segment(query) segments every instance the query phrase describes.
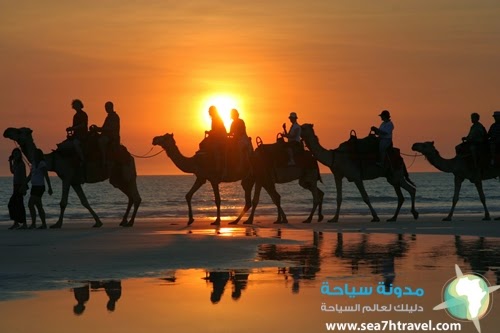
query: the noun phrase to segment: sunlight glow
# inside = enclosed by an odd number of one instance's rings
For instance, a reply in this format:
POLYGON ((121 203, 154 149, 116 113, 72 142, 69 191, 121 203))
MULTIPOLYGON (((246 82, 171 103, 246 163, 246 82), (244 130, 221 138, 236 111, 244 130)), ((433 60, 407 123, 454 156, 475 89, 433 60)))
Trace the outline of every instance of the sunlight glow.
POLYGON ((241 108, 242 104, 241 98, 237 98, 236 96, 228 94, 213 94, 202 100, 202 105, 201 109, 203 122, 203 127, 208 130, 211 126, 211 119, 208 113, 209 106, 215 105, 226 127, 226 129, 228 132, 232 121, 230 115, 231 109, 236 108, 239 112, 241 118, 242 114, 241 108))

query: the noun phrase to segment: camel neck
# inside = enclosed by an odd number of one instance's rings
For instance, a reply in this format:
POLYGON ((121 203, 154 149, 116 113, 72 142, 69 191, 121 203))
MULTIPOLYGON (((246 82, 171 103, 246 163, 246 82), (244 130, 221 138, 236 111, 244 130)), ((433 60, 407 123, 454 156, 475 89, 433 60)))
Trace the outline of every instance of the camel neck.
POLYGON ((331 167, 333 163, 333 155, 331 151, 326 149, 320 145, 319 141, 316 136, 312 137, 304 137, 304 142, 305 140, 306 145, 310 150, 316 159, 321 163, 329 167, 331 167))
POLYGON ((454 168, 454 160, 456 159, 446 159, 440 156, 439 152, 435 151, 434 153, 425 155, 430 164, 437 168, 439 171, 450 173, 448 172, 453 172, 454 168))
POLYGON ((180 151, 178 147, 174 144, 175 145, 164 146, 165 151, 167 155, 178 168, 182 171, 186 173, 195 173, 195 164, 192 157, 189 158, 184 156, 180 151))

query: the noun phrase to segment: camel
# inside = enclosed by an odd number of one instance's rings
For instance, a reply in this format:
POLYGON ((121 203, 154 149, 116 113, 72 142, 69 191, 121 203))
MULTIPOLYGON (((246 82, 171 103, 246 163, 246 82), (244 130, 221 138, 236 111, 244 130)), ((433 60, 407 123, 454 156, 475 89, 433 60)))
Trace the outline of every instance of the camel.
POLYGON ((352 159, 349 152, 345 150, 343 145, 334 150, 327 150, 321 146, 313 128, 313 124, 302 124, 302 129, 301 136, 307 146, 319 162, 329 167, 334 176, 337 192, 337 204, 335 216, 327 222, 338 222, 342 198, 342 181, 344 177, 349 181, 355 183, 361 195, 363 200, 369 208, 372 215, 372 223, 381 221, 371 204, 367 193, 364 187, 363 181, 375 179, 381 177, 385 177, 389 183, 394 187, 398 200, 397 208, 393 216, 386 221, 391 222, 396 221, 403 203, 404 199, 401 189, 402 188, 409 192, 411 199, 411 209, 414 219, 418 219, 418 213, 415 208, 415 199, 416 189, 415 185, 409 178, 406 167, 402 161, 402 168, 395 169, 390 172, 385 168, 380 167, 374 163, 365 163, 363 166, 359 160, 352 159))
MULTIPOLYGON (((317 186, 317 182, 321 180, 318 164, 311 155, 305 159, 306 164, 302 166, 298 165, 282 167, 275 167, 276 161, 280 156, 280 152, 285 153, 280 143, 272 144, 263 144, 259 144, 252 157, 252 166, 255 178, 255 190, 252 202, 252 209, 248 219, 242 224, 252 224, 254 219, 254 215, 259 201, 261 189, 264 188, 267 192, 276 206, 278 211, 278 217, 274 224, 281 224, 288 223, 287 217, 281 206, 281 197, 276 188, 275 184, 287 183, 295 180, 299 180, 299 185, 312 192, 313 200, 313 206, 308 218, 302 223, 310 223, 318 207, 318 222, 323 221, 322 205, 324 194, 317 186)), ((235 224, 239 221, 235 221, 230 224, 235 224)), ((305 154, 311 154, 306 151, 305 154)))
POLYGON ((245 205, 238 217, 236 221, 239 221, 244 214, 248 211, 251 205, 251 193, 254 183, 253 177, 250 171, 251 169, 244 165, 237 168, 229 168, 228 173, 221 177, 214 169, 211 157, 206 154, 196 154, 191 157, 186 157, 182 154, 177 146, 173 134, 168 133, 162 136, 158 136, 153 138, 152 144, 161 146, 165 151, 167 155, 180 170, 186 173, 192 173, 197 177, 191 188, 185 196, 188 207, 188 225, 192 224, 194 220, 191 201, 193 196, 200 187, 205 184, 208 179, 213 189, 217 211, 217 215, 216 220, 210 225, 220 225, 221 220, 220 213, 220 209, 221 199, 218 185, 222 182, 233 182, 241 180, 241 185, 245 193, 245 205))
MULTIPOLYGON (((83 206, 88 209, 95 221, 94 227, 101 227, 103 224, 98 216, 91 207, 82 188, 82 176, 74 162, 74 155, 66 155, 57 150, 44 155, 48 170, 56 173, 62 181, 62 197, 60 203, 60 212, 58 220, 51 228, 61 228, 63 223, 64 213, 67 206, 70 186, 72 187, 78 196, 83 206)), ((128 204, 120 225, 124 227, 129 227, 133 226, 138 208, 141 202, 141 198, 137 188, 136 179, 136 173, 134 160, 131 156, 131 161, 128 165, 123 165, 116 163, 112 173, 107 171, 103 168, 96 168, 91 177, 87 177, 85 183, 94 183, 103 181, 109 178, 109 182, 115 187, 121 190, 128 198, 128 204), (129 221, 127 219, 133 204, 134 208, 129 221)), ((4 132, 4 137, 15 141, 20 147, 23 153, 31 164, 34 152, 37 148, 32 137, 32 130, 24 127, 22 128, 7 128, 4 132)), ((88 164, 88 168, 93 167, 88 164)))
POLYGON ((431 165, 432 165, 439 170, 448 173, 453 173, 454 177, 454 194, 451 209, 448 215, 442 221, 451 221, 456 206, 463 181, 467 179, 474 184, 478 192, 480 200, 484 208, 485 214, 483 220, 490 220, 490 215, 486 205, 486 201, 481 180, 493 179, 500 175, 500 168, 496 168, 489 166, 482 170, 480 178, 477 176, 477 172, 472 163, 468 163, 464 157, 458 156, 451 159, 442 158, 434 145, 433 141, 428 142, 414 143, 411 150, 419 152, 425 156, 431 165))

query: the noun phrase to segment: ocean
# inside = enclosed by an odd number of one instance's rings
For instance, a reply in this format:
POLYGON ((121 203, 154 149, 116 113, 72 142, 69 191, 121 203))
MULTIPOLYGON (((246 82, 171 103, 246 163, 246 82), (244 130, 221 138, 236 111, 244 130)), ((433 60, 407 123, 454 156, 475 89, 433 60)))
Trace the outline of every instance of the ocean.
MULTIPOLYGON (((137 215, 138 219, 178 217, 187 217, 187 207, 185 196, 196 179, 193 175, 169 175, 165 176, 137 176, 138 188, 143 200, 137 215)), ((444 173, 410 173, 410 177, 417 186, 416 207, 422 218, 426 214, 447 214, 451 206, 454 186, 453 175, 444 173)), ((115 218, 119 222, 127 204, 126 196, 107 182, 93 184, 85 184, 83 188, 92 207, 101 218, 115 218)), ((308 215, 312 206, 312 194, 298 185, 298 180, 285 184, 277 184, 277 190, 281 195, 283 208, 292 224, 295 216, 297 221, 308 215)), ((391 217, 397 205, 395 192, 385 179, 381 178, 364 183, 374 208, 382 219, 391 217)), ((220 184, 221 202, 221 215, 223 220, 230 220, 236 216, 244 204, 244 194, 239 182, 220 184)), ((344 180, 341 215, 370 215, 369 209, 363 201, 355 185, 344 180)), ((216 211, 212 188, 208 182, 194 195, 192 202, 194 218, 216 217, 216 211)), ((483 210, 475 186, 466 180, 463 184, 455 214, 482 214, 483 210)), ((49 224, 55 222, 58 218, 61 195, 61 181, 52 175, 53 195, 44 194, 43 201, 49 224)), ((319 187, 325 192, 323 211, 326 219, 333 217, 336 205, 336 190, 333 174, 322 174, 323 183, 319 183, 319 187)), ((500 214, 498 207, 500 196, 498 180, 487 180, 483 184, 488 206, 493 217, 500 214)), ((9 221, 7 206, 12 191, 12 177, 0 177, 0 222, 9 221)), ((80 203, 75 193, 71 190, 65 216, 65 221, 91 218, 90 214, 80 203)), ((260 197, 260 202, 256 212, 256 219, 259 215, 272 216, 276 215, 276 209, 264 189, 260 197)), ((404 191, 405 200, 399 216, 410 215, 410 198, 408 192, 404 191)), ((24 201, 27 205, 27 195, 24 201)))

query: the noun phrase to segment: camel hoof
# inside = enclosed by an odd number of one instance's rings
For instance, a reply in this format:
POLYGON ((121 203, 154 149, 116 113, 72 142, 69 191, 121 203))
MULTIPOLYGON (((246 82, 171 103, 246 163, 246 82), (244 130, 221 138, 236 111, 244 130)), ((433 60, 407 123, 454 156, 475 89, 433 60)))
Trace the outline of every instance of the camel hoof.
POLYGON ((91 227, 95 228, 99 228, 104 224, 101 222, 97 222, 91 227))
POLYGON ((338 218, 335 218, 335 217, 327 221, 327 223, 337 223, 338 222, 338 218))
POLYGON ((318 222, 319 222, 323 221, 324 217, 323 214, 320 214, 318 217, 317 223, 318 222))
POLYGON ((311 223, 311 219, 307 219, 302 222, 303 223, 311 223))
POLYGON ((129 221, 129 222, 122 226, 125 227, 133 227, 134 223, 133 221, 129 221))
POLYGON ((127 220, 124 220, 118 225, 123 227, 127 226, 128 222, 127 220))
POLYGON ((242 223, 244 224, 253 224, 253 221, 249 220, 248 220, 244 222, 242 223))
POLYGON ((210 224, 211 225, 220 225, 220 221, 215 221, 210 224))
POLYGON ((191 225, 194 221, 194 219, 190 219, 190 221, 189 219, 187 224, 188 226, 191 225))
POLYGON ((62 223, 57 223, 55 224, 50 226, 51 229, 57 229, 62 227, 62 223))
POLYGON ((489 221, 492 219, 488 216, 486 217, 485 217, 481 220, 485 221, 489 221))
POLYGON ((286 224, 289 222, 287 220, 284 220, 280 221, 275 221, 274 224, 286 224))
POLYGON ((228 225, 234 225, 238 224, 239 221, 231 221, 233 222, 229 222, 228 225))
POLYGON ((495 218, 493 219, 497 221, 500 220, 500 217, 496 217, 498 218, 495 218))
POLYGON ((442 221, 451 221, 452 220, 451 217, 445 217, 447 218, 443 218, 442 221))
POLYGON ((396 222, 397 218, 393 217, 394 218, 387 219, 387 222, 396 222))
POLYGON ((378 217, 374 217, 371 221, 372 222, 380 222, 380 219, 378 217))
POLYGON ((415 211, 415 212, 412 213, 415 220, 417 220, 419 216, 419 213, 415 211))

